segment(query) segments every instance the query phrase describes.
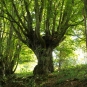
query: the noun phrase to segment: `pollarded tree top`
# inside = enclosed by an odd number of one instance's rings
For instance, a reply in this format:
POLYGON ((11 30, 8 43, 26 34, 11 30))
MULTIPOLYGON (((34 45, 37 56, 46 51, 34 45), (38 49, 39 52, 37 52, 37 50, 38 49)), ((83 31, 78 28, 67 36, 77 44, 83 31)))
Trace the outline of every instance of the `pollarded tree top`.
POLYGON ((80 11, 83 7, 81 0, 75 0, 73 3, 73 0, 41 0, 20 0, 22 1, 14 0, 1 0, 1 10, 5 13, 0 16, 3 17, 9 20, 11 23, 15 31, 18 36, 19 39, 24 43, 28 45, 36 41, 32 41, 37 39, 40 44, 45 47, 46 47, 51 44, 51 46, 54 45, 54 47, 58 45, 64 37, 64 35, 69 27, 72 26, 76 26, 78 24, 78 20, 80 16, 80 22, 82 19, 80 15, 81 15, 81 11, 80 11), (44 34, 45 35, 41 35, 42 31, 44 34), (79 15, 78 17, 76 16, 79 15), (78 8, 79 6, 79 10, 78 8))

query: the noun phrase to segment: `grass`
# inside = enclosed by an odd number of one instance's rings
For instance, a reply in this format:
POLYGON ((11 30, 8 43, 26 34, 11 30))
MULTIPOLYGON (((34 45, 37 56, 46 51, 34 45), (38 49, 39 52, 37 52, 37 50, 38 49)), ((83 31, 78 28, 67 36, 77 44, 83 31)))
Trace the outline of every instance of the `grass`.
POLYGON ((18 69, 17 71, 16 69, 16 73, 15 71, 17 77, 13 78, 13 83, 11 79, 8 84, 8 81, 6 85, 9 85, 5 87, 87 87, 87 65, 81 65, 73 67, 65 68, 64 68, 59 71, 55 71, 55 72, 50 74, 47 76, 39 76, 33 77, 32 71, 34 67, 35 63, 31 62, 32 63, 27 63, 19 64, 18 69), (25 70, 20 69, 22 68, 25 70), (33 66, 30 65, 33 64, 33 66), (26 64, 26 68, 25 66, 26 64), (10 86, 11 85, 13 86, 10 86))
POLYGON ((27 72, 25 73, 29 72, 33 71, 33 70, 37 63, 35 62, 25 62, 21 64, 18 64, 18 66, 15 72, 16 73, 24 73, 27 72))
POLYGON ((18 66, 15 72, 15 73, 17 76, 18 77, 25 77, 33 75, 32 71, 33 71, 34 68, 37 63, 35 62, 25 62, 21 64, 18 64, 18 66))

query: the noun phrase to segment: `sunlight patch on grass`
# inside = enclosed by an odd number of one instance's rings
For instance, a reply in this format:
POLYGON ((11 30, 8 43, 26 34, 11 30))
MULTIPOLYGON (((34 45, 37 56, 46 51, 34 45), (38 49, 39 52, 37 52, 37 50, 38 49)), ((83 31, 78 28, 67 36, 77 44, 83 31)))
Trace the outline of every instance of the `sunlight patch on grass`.
POLYGON ((25 73, 33 71, 34 67, 36 66, 37 62, 25 62, 22 64, 18 64, 18 66, 15 72, 16 73, 25 73))

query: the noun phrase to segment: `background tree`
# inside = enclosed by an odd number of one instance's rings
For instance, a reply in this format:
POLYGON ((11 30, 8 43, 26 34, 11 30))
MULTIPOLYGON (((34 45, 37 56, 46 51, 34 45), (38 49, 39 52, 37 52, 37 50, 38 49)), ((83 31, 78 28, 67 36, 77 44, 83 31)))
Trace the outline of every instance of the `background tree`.
POLYGON ((38 62, 37 66, 34 69, 33 73, 36 74, 46 74, 49 72, 53 72, 54 70, 53 65, 52 52, 54 48, 58 46, 60 42, 64 40, 64 35, 69 27, 78 25, 81 22, 82 18, 79 19, 80 16, 81 18, 81 14, 82 4, 80 0, 74 0, 76 1, 70 0, 60 0, 62 1, 57 0, 51 1, 53 0, 29 0, 31 1, 23 0, 19 0, 21 1, 15 0, 1 0, 1 4, 5 5, 4 6, 4 8, 1 8, 5 15, 0 15, 0 16, 5 18, 8 19, 13 27, 13 28, 18 36, 18 38, 32 50, 35 54, 37 58, 38 62), (12 13, 11 7, 12 7, 14 11, 14 16, 12 13), (77 10, 78 6, 80 10, 79 11, 77 10), (79 16, 76 16, 77 15, 79 16))
POLYGON ((54 52, 56 56, 55 57, 54 64, 57 64, 55 65, 58 69, 59 72, 61 69, 61 68, 65 68, 69 66, 77 64, 76 63, 76 58, 75 60, 76 56, 74 52, 77 48, 75 42, 77 42, 73 40, 71 35, 66 35, 67 38, 57 47, 55 48, 54 52))
MULTIPOLYGON (((16 35, 14 31, 13 32, 13 27, 12 26, 9 22, 9 21, 3 18, 0 18, 0 75, 1 77, 4 76, 2 77, 13 74, 15 71, 17 67, 19 56, 19 55, 21 48, 21 44, 19 40, 18 40, 16 35)), ((3 11, 1 14, 4 15, 3 11)))
POLYGON ((87 50, 87 1, 85 0, 83 0, 84 6, 83 13, 85 25, 85 29, 86 41, 86 52, 87 50))

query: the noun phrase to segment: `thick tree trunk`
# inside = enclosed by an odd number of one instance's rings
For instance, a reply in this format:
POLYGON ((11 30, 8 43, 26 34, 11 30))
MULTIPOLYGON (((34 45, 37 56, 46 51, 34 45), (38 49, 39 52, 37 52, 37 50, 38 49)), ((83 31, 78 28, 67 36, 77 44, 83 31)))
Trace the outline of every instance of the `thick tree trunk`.
POLYGON ((54 71, 53 63, 52 54, 52 49, 50 48, 46 49, 40 48, 39 49, 35 51, 36 57, 37 55, 38 63, 35 67, 33 73, 34 75, 39 74, 40 75, 47 74, 54 71))

